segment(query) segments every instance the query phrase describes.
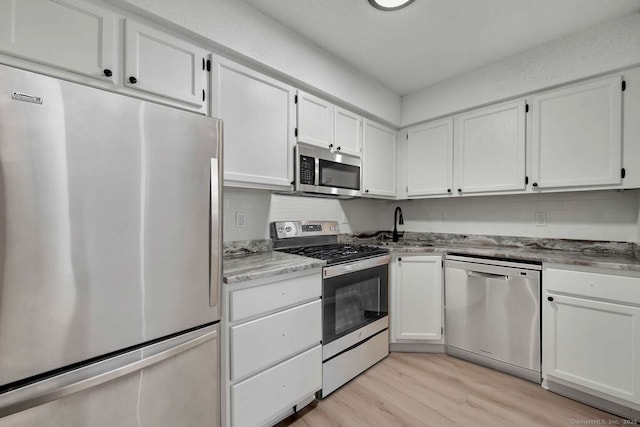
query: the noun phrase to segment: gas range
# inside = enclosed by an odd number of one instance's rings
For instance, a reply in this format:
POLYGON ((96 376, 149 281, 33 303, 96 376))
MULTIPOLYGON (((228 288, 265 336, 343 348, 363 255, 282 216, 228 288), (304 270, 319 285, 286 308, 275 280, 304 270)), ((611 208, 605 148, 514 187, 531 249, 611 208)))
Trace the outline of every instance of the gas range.
POLYGON ((337 243, 337 237, 339 233, 339 228, 337 222, 327 221, 288 221, 284 222, 275 222, 271 224, 271 233, 274 243, 274 249, 282 252, 319 259, 327 261, 327 265, 334 265, 388 254, 388 249, 362 245, 337 243))
POLYGON ((389 252, 385 249, 360 245, 342 244, 329 244, 327 245, 319 245, 304 247, 299 247, 275 249, 279 251, 323 260, 327 261, 327 265, 332 265, 339 264, 355 260, 358 260, 380 255, 384 255, 389 252))

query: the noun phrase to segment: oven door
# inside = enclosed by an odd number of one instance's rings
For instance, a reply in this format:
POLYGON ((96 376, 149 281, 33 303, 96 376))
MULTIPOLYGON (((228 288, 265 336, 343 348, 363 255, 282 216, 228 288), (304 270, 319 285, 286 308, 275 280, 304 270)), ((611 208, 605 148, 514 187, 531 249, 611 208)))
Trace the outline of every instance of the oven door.
POLYGON ((388 270, 389 256, 382 256, 361 261, 324 268, 323 295, 323 346, 380 319, 388 315, 388 270))

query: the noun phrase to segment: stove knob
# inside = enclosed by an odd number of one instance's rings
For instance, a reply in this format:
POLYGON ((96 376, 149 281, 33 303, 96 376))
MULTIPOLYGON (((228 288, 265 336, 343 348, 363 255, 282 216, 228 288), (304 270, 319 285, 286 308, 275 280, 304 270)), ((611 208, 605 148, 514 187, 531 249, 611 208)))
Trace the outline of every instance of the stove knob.
POLYGON ((292 227, 288 226, 285 228, 286 233, 287 232, 291 232, 292 231, 292 227))
POLYGON ((281 233, 284 232, 284 227, 278 227, 277 231, 279 232, 277 233, 281 233))

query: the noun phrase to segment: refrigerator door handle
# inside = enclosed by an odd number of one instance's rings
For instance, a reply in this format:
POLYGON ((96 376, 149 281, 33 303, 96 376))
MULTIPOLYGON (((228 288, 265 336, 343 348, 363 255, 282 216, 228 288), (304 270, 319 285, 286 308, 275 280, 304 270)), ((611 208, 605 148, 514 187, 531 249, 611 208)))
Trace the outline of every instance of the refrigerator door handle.
MULTIPOLYGON (((46 380, 41 383, 36 383, 7 393, 0 397, 0 418, 86 390, 117 379, 161 362, 202 344, 217 337, 217 329, 210 332, 145 358, 99 374, 88 372, 85 378, 67 383, 63 380, 66 374, 46 380), (51 381, 51 386, 47 387, 47 381, 51 381)), ((90 370, 96 365, 90 365, 84 369, 90 370)), ((141 352, 142 348, 133 352, 141 352)))
POLYGON ((209 305, 211 307, 217 306, 219 284, 222 270, 221 263, 221 223, 220 209, 221 195, 220 177, 219 175, 220 169, 218 164, 219 160, 215 158, 211 158, 211 181, 210 226, 210 256, 209 305))

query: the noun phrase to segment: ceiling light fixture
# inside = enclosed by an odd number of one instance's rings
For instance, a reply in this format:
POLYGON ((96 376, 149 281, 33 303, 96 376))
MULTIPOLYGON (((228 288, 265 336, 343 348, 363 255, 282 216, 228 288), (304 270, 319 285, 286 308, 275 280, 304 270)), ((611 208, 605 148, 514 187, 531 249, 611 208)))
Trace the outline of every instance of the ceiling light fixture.
POLYGON ((369 3, 374 7, 380 10, 387 11, 391 11, 400 9, 407 6, 415 0, 369 0, 369 3))

